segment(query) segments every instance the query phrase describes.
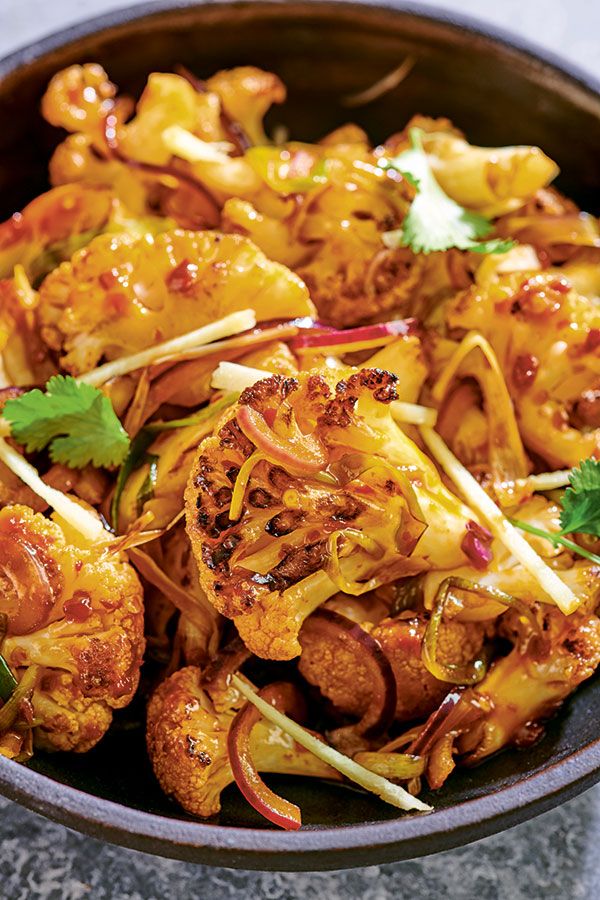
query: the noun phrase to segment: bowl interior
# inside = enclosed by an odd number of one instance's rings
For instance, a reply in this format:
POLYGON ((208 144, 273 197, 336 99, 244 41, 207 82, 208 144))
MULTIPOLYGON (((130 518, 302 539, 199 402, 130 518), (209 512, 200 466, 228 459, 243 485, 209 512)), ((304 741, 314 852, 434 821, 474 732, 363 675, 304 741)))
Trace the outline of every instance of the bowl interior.
MULTIPOLYGON (((65 47, 52 40, 0 64, 0 160, 0 203, 5 217, 47 186, 45 164, 59 136, 36 113, 45 85, 56 70, 74 62, 99 61, 122 90, 139 94, 149 71, 168 71, 180 62, 202 77, 227 66, 253 64, 278 73, 289 87, 289 100, 269 114, 269 125, 286 124, 294 137, 310 140, 349 120, 357 121, 377 142, 402 127, 415 112, 448 117, 474 141, 484 144, 532 143, 541 145, 561 166, 560 186, 589 211, 600 211, 600 99, 586 85, 521 51, 454 24, 382 7, 329 3, 223 3, 160 11, 139 20, 140 7, 127 15, 117 14, 100 32, 71 34, 65 47), (398 88, 366 107, 348 111, 339 99, 366 87, 397 66, 408 54, 417 60, 412 73, 398 88)), ((142 710, 134 708, 117 716, 112 731, 97 748, 85 756, 36 756, 30 767, 89 793, 137 808, 181 819, 186 817, 160 793, 152 776, 143 746, 142 710)), ((568 757, 574 751, 600 740, 600 720, 593 712, 599 701, 600 683, 594 681, 584 686, 550 725, 545 739, 526 752, 506 752, 477 769, 459 771, 433 799, 440 810, 496 792, 568 757)), ((273 779, 290 798, 301 804, 307 824, 336 825, 398 818, 394 810, 361 793, 327 785, 273 779)), ((232 789, 226 790, 219 824, 264 827, 264 823, 232 789)))

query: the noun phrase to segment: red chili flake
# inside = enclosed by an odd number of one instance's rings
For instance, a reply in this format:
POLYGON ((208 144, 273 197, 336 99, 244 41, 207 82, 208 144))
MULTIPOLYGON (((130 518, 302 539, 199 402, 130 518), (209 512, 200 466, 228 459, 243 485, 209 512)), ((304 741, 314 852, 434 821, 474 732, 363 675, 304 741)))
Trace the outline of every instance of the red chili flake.
POLYGON ((93 611, 91 597, 86 591, 78 590, 63 605, 63 611, 68 622, 83 623, 89 618, 93 611))
POLYGON ((564 277, 559 278, 555 279, 549 284, 549 288, 556 292, 561 294, 565 294, 569 292, 571 288, 570 282, 564 277))
POLYGON ((126 314, 129 304, 127 296, 120 292, 112 292, 106 295, 104 304, 108 313, 113 315, 122 316, 126 314))
POLYGON ((179 265, 168 274, 165 280, 168 289, 176 293, 184 293, 190 290, 196 282, 198 267, 185 258, 179 265))
POLYGON ((488 545, 491 543, 493 536, 487 529, 470 519, 466 525, 466 533, 461 543, 461 548, 463 552, 469 559, 474 568, 481 570, 485 570, 493 558, 493 554, 491 549, 488 545))
POLYGON ((118 280, 118 276, 115 270, 112 270, 101 273, 99 277, 99 281, 101 285, 105 290, 109 290, 117 284, 118 280))
POLYGON ((517 357, 514 364, 512 374, 512 381, 517 388, 526 389, 530 387, 534 381, 539 367, 539 361, 533 354, 522 354, 517 357))
POLYGON ((584 353, 592 352, 597 349, 600 345, 600 328, 592 328, 589 332, 584 343, 583 348, 584 353))
POLYGON ((561 277, 548 282, 547 276, 537 275, 523 281, 518 293, 514 298, 511 311, 515 313, 521 312, 526 316, 536 317, 541 316, 548 317, 559 311, 562 304, 562 296, 570 291, 571 285, 567 280, 561 277))

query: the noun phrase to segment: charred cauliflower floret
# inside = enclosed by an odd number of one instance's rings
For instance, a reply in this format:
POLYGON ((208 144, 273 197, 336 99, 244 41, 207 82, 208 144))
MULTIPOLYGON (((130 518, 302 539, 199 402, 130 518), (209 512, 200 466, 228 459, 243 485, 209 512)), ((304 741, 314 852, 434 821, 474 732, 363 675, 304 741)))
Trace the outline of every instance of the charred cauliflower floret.
MULTIPOLYGON (((435 709, 448 691, 448 684, 432 677, 420 657, 427 618, 421 613, 405 612, 399 617, 385 619, 374 627, 367 624, 365 628, 381 647, 391 666, 396 684, 395 721, 408 721, 425 717, 435 709)), ((302 651, 299 661, 299 670, 309 683, 317 687, 340 713, 359 719, 365 715, 372 700, 373 686, 368 672, 352 649, 345 647, 344 642, 332 638, 325 633, 300 632, 302 651)), ((481 625, 449 622, 441 629, 438 648, 438 657, 444 664, 462 666, 468 664, 480 651, 483 643, 484 631, 481 625)))
POLYGON ((201 445, 186 490, 187 529, 199 567, 202 587, 220 612, 233 620, 251 652, 267 658, 288 659, 300 653, 297 634, 305 616, 339 590, 359 595, 379 584, 431 568, 449 568, 467 561, 460 545, 472 513, 443 486, 437 470, 395 423, 389 407, 396 397, 396 376, 378 369, 331 371, 301 373, 297 378, 274 376, 249 387, 201 445))
POLYGON ((515 274, 501 277, 484 287, 474 286, 456 297, 445 306, 445 325, 454 332, 477 331, 487 338, 496 354, 515 407, 521 436, 526 447, 554 467, 576 467, 583 459, 600 454, 600 312, 595 305, 575 291, 569 281, 557 271, 527 275, 515 274))
MULTIPOLYGON (((191 666, 180 670, 160 685, 150 701, 147 722, 147 747, 156 777, 165 793, 172 797, 189 813, 203 817, 212 816, 220 810, 220 796, 223 789, 234 781, 227 748, 228 732, 237 710, 235 706, 217 713, 209 694, 202 687, 199 669, 191 666)), ((252 759, 258 771, 331 778, 332 770, 271 723, 261 720, 254 726, 251 737, 252 759)))
POLYGON ((285 318, 312 314, 314 310, 305 285, 285 267, 271 262, 249 241, 239 236, 207 232, 189 232, 177 230, 154 236, 132 237, 126 234, 101 236, 49 275, 41 285, 38 312, 42 335, 50 347, 60 354, 62 367, 73 373, 81 373, 92 368, 103 358, 110 359, 136 351, 192 330, 237 310, 253 308, 258 319, 285 318))
POLYGON ((30 666, 39 666, 39 674, 31 701, 36 721, 35 742, 46 749, 86 751, 100 739, 110 724, 113 710, 126 706, 136 690, 144 646, 142 589, 134 570, 116 554, 87 545, 69 544, 60 525, 23 506, 9 506, 0 510, 0 577, 3 583, 0 610, 7 618, 7 631, 0 647, 3 657, 19 677, 30 666))

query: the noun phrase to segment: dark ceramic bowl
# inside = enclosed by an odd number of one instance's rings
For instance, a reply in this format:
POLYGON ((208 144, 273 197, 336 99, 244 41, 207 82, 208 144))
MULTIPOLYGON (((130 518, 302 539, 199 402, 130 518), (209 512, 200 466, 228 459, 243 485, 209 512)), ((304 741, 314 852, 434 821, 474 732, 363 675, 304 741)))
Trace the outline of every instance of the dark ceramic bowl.
MULTIPOLYGON (((400 4, 217 2, 199 6, 168 0, 104 16, 18 52, 0 63, 0 199, 6 216, 46 187, 46 162, 57 137, 36 112, 43 89, 54 71, 73 62, 100 61, 119 86, 136 93, 151 70, 165 71, 181 62, 202 76, 223 67, 252 63, 279 73, 290 89, 289 103, 273 112, 271 123, 286 123, 297 138, 313 139, 350 118, 338 98, 372 84, 410 54, 418 61, 410 77, 390 95, 350 115, 378 140, 401 126, 414 112, 449 116, 477 144, 531 143, 541 145, 562 167, 559 186, 592 212, 600 210, 600 84, 511 37, 491 32, 470 22, 400 4)), ((340 868, 403 859, 447 849, 492 834, 561 803, 600 780, 600 681, 585 683, 550 725, 545 738, 529 751, 503 753, 477 769, 458 771, 432 799, 436 811, 429 815, 398 816, 395 810, 355 790, 303 781, 271 781, 302 807, 306 826, 299 832, 270 831, 233 788, 227 789, 218 822, 202 823, 187 817, 161 794, 152 776, 144 748, 141 710, 126 710, 102 743, 86 756, 38 755, 27 768, 0 758, 0 788, 6 796, 71 827, 123 845, 171 857, 231 867, 291 870, 340 868)))

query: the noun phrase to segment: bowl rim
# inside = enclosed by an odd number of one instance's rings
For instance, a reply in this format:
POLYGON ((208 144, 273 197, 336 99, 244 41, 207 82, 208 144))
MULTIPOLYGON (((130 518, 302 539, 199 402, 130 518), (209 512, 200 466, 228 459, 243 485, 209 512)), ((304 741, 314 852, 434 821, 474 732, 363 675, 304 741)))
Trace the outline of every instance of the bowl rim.
MULTIPOLYGON (((0 791, 5 797, 66 826, 122 846, 173 858, 227 867, 287 871, 336 869, 413 858, 459 846, 495 833, 548 810, 586 790, 600 779, 600 738, 509 786, 428 814, 413 814, 395 819, 340 826, 307 826, 294 832, 223 825, 159 815, 123 805, 67 785, 0 756, 0 791)), ((487 41, 505 52, 515 52, 525 63, 553 73, 557 80, 556 89, 579 88, 596 104, 600 98, 600 79, 556 54, 502 28, 453 11, 397 0, 303 0, 295 5, 315 9, 315 14, 340 9, 403 15, 447 27, 487 41)), ((86 19, 22 46, 0 60, 0 80, 54 51, 92 35, 172 12, 176 14, 200 7, 239 7, 291 8, 285 0, 149 0, 86 19)))

